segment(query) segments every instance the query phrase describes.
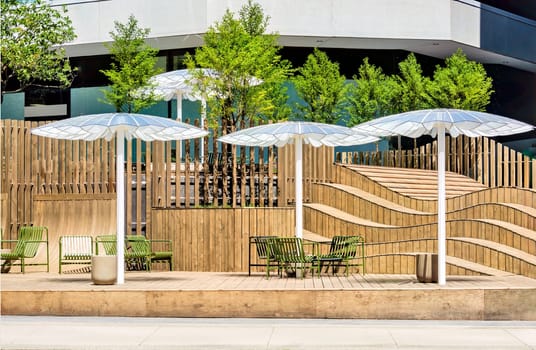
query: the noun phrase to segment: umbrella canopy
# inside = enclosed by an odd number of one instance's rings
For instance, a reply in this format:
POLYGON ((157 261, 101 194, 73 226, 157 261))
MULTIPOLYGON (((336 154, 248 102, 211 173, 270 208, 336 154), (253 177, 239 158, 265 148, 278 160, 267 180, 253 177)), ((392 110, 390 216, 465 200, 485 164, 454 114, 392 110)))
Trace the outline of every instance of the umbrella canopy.
POLYGON ((246 146, 258 146, 263 147, 275 145, 281 147, 287 144, 295 144, 296 173, 295 177, 296 191, 296 225, 295 236, 301 238, 303 235, 303 205, 302 182, 302 147, 304 143, 317 147, 324 145, 327 146, 344 146, 362 144, 378 141, 377 137, 354 131, 346 127, 342 126, 310 122, 291 121, 279 123, 268 124, 241 130, 223 136, 218 139, 219 141, 232 144, 246 146))
POLYGON ((461 134, 471 137, 484 136, 489 137, 521 133, 530 131, 535 127, 526 123, 513 119, 488 113, 453 109, 429 109, 427 110, 419 110, 378 118, 356 126, 352 130, 382 137, 400 135, 415 138, 424 135, 430 135, 438 138, 438 282, 441 286, 446 283, 446 205, 445 182, 445 133, 448 132, 451 136, 456 137, 461 134))
MULTIPOLYGON (((151 77, 149 81, 152 86, 152 91, 158 96, 167 101, 176 98, 180 101, 183 97, 193 101, 203 99, 198 93, 194 92, 194 87, 196 82, 190 71, 187 69, 182 69, 159 74, 151 77)), ((197 69, 202 70, 204 75, 216 75, 216 71, 209 69, 199 68, 197 69)), ((176 118, 182 118, 179 114, 176 118)))
POLYGON ((124 139, 138 138, 148 142, 156 140, 163 141, 188 139, 206 136, 209 132, 187 124, 165 118, 140 114, 116 113, 89 115, 66 119, 44 125, 31 130, 32 134, 58 139, 91 141, 101 138, 109 140, 117 133, 116 154, 117 230, 117 284, 124 284, 124 238, 125 234, 124 163, 124 139))
MULTIPOLYGON (((182 122, 182 99, 186 98, 192 101, 200 100, 202 105, 201 128, 204 128, 204 122, 206 110, 206 102, 200 93, 196 92, 194 88, 198 82, 189 69, 180 69, 156 75, 150 78, 151 91, 159 97, 167 101, 177 98, 177 119, 182 122)), ((193 70, 203 72, 203 75, 215 77, 218 76, 218 72, 212 69, 206 68, 196 68, 193 70)), ((251 78, 247 81, 251 85, 258 85, 262 83, 262 80, 257 78, 251 78)), ((203 144, 201 144, 200 152, 203 154, 203 144)), ((177 154, 181 154, 180 146, 177 154)))

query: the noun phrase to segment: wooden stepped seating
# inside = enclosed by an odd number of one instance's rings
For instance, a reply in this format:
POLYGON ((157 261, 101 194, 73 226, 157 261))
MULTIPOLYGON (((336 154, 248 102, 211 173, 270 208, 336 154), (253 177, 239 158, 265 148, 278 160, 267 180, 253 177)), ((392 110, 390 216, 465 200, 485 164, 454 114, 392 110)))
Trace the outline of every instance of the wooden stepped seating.
MULTIPOLYGON (((313 202, 320 203, 327 205, 361 218, 390 225, 397 225, 403 222, 410 222, 416 224, 433 223, 437 222, 437 215, 433 213, 420 211, 405 207, 351 186, 330 183, 313 184, 312 197, 313 202)), ((536 230, 536 208, 514 203, 482 203, 466 207, 462 207, 447 213, 447 220, 486 219, 500 221, 531 230, 536 230)), ((516 230, 517 226, 512 226, 510 230, 516 230)), ((496 225, 498 222, 489 221, 496 225)))
POLYGON ((388 225, 383 224, 368 220, 357 217, 348 213, 332 207, 327 205, 315 203, 303 203, 304 208, 309 208, 317 210, 327 214, 328 215, 338 219, 357 224, 370 227, 385 228, 396 228, 396 226, 388 225))
POLYGON ((536 210, 530 207, 518 204, 506 203, 482 203, 447 212, 447 219, 451 220, 471 218, 485 219, 501 221, 505 222, 531 230, 536 230, 536 210))
POLYGON ((482 239, 462 237, 450 237, 447 243, 447 251, 456 253, 469 251, 478 247, 480 248, 478 254, 476 254, 477 259, 482 260, 477 262, 493 268, 527 276, 527 277, 536 278, 536 256, 532 254, 511 247, 506 245, 482 239))
POLYGON ((468 270, 476 272, 482 275, 491 276, 505 276, 513 274, 508 272, 507 272, 480 264, 463 259, 458 258, 453 256, 446 256, 446 260, 447 264, 453 265, 468 270))
MULTIPOLYGON (((437 171, 415 169, 368 166, 352 165, 347 165, 347 167, 369 178, 394 191, 404 195, 420 199, 432 200, 437 199, 437 171)), ((485 186, 467 177, 451 172, 446 172, 446 197, 450 198, 487 188, 485 186)))
POLYGON ((341 184, 331 183, 320 183, 316 185, 331 187, 348 193, 354 196, 362 198, 372 203, 374 203, 380 206, 388 208, 392 210, 402 212, 402 213, 424 215, 429 215, 432 213, 417 210, 400 205, 367 192, 351 186, 341 184))
POLYGON ((462 219, 447 221, 447 233, 449 237, 459 237, 476 238, 509 246, 529 254, 536 254, 536 231, 531 230, 505 221, 489 219, 462 219), (471 231, 466 231, 466 227, 471 227, 471 231))
MULTIPOLYGON (((340 234, 359 234, 365 236, 369 271, 376 273, 415 273, 415 257, 418 252, 433 252, 437 250, 436 232, 437 228, 436 207, 437 173, 433 171, 346 165, 337 165, 333 178, 334 183, 315 184, 311 193, 312 203, 304 204, 304 215, 306 228, 322 236, 329 236, 336 232, 340 234)), ((519 274, 536 279, 536 191, 528 189, 503 187, 497 188, 488 188, 466 177, 447 172, 447 189, 452 188, 447 200, 447 234, 448 274, 482 275, 519 274)))
MULTIPOLYGON (((447 270, 448 275, 471 275, 494 276, 505 276, 512 275, 512 273, 493 268, 477 263, 452 256, 446 256, 447 270)), ((415 273, 416 265, 416 256, 421 253, 414 252, 397 252, 393 253, 389 253, 372 255, 367 256, 367 264, 372 267, 375 263, 375 260, 384 259, 382 260, 392 259, 392 262, 395 267, 390 273, 396 272, 400 273, 411 274, 415 273)))

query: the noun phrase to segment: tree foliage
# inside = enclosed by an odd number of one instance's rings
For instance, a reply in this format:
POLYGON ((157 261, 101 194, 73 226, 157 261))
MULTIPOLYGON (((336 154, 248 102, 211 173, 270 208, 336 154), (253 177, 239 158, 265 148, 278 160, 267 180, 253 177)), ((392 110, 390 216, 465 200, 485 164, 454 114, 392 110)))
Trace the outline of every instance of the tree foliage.
POLYGON ((313 53, 309 55, 304 65, 297 70, 298 74, 292 80, 299 96, 305 103, 295 103, 296 116, 301 119, 311 121, 335 124, 340 118, 340 112, 342 103, 344 99, 345 85, 345 77, 340 74, 338 63, 331 62, 327 54, 320 50, 315 48, 313 53))
POLYGON ((125 24, 115 21, 115 31, 109 32, 114 40, 112 44, 107 45, 113 59, 110 69, 100 71, 109 79, 111 84, 109 90, 103 90, 105 98, 105 102, 115 107, 117 112, 138 112, 142 109, 150 106, 157 102, 158 100, 150 88, 149 80, 153 75, 157 74, 161 71, 155 67, 158 50, 146 45, 145 40, 150 32, 148 28, 140 28, 137 20, 132 14, 125 24))
POLYGON ((399 63, 399 68, 400 74, 393 77, 395 83, 394 86, 394 93, 392 97, 392 113, 398 113, 405 112, 414 110, 425 109, 429 107, 428 100, 428 93, 430 86, 430 79, 422 75, 422 69, 420 65, 417 61, 415 56, 412 52, 405 60, 399 63))
POLYGON ((349 125, 355 125, 375 117, 415 110, 431 108, 452 108, 483 111, 489 103, 492 92, 492 79, 487 74, 482 64, 469 60, 460 49, 445 60, 445 67, 437 65, 432 79, 423 75, 422 69, 414 54, 409 54, 405 60, 399 63, 399 74, 388 76, 384 75, 381 69, 370 64, 367 57, 359 68, 359 75, 348 88, 348 93, 346 102, 346 110, 349 115, 349 125))
POLYGON ((437 66, 434 75, 433 79, 428 90, 430 105, 435 107, 465 109, 469 110, 484 111, 486 106, 489 104, 491 95, 493 93, 492 84, 492 80, 487 74, 482 64, 468 60, 466 56, 459 48, 453 55, 447 58, 445 67, 437 66))
POLYGON ((264 34, 268 21, 259 5, 250 1, 240 9, 240 17, 236 18, 228 9, 222 19, 209 28, 204 38, 204 45, 196 49, 194 56, 187 55, 185 62, 195 79, 199 92, 206 98, 208 109, 207 114, 208 124, 215 126, 220 118, 226 127, 225 133, 234 130, 247 120, 286 120, 290 112, 287 102, 285 83, 292 71, 290 63, 280 57, 276 34, 264 34), (194 70, 198 67, 211 69, 212 75, 204 70, 194 70))
POLYGON ((74 40, 76 36, 70 18, 66 16, 66 8, 53 8, 44 0, 25 1, 7 0, 1 0, 1 82, 2 95, 6 92, 15 92, 22 91, 32 85, 66 87, 70 85, 74 77, 73 72, 62 44, 74 40))
POLYGON ((368 58, 365 58, 358 71, 358 76, 353 76, 353 82, 347 86, 347 97, 345 103, 345 109, 349 116, 348 125, 353 126, 369 120, 375 117, 383 116, 392 112, 392 99, 396 89, 394 81, 392 78, 384 74, 381 68, 369 63, 368 58))

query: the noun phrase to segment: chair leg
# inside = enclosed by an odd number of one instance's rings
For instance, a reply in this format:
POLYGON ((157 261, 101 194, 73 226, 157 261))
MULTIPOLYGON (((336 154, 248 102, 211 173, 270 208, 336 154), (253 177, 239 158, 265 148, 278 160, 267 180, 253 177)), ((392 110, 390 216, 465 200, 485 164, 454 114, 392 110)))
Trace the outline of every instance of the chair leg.
POLYGON ((3 264, 2 265, 1 269, 1 273, 8 273, 10 270, 12 266, 12 260, 5 260, 3 264))

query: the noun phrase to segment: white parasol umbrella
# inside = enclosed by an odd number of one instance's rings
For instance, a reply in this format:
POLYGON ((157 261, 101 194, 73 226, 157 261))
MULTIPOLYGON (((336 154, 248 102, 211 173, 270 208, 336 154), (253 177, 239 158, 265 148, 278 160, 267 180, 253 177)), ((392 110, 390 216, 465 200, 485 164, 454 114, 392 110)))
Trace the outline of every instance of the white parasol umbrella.
POLYGON ((377 141, 377 137, 371 136, 353 131, 347 127, 334 125, 310 122, 290 121, 280 123, 268 124, 241 130, 222 136, 217 140, 227 143, 245 146, 258 146, 263 147, 275 145, 281 147, 287 144, 295 144, 296 172, 295 178, 296 190, 296 225, 295 236, 301 238, 303 233, 303 213, 302 176, 302 144, 310 144, 316 148, 322 145, 329 146, 345 146, 369 143, 377 141))
MULTIPOLYGON (((180 69, 156 75, 150 78, 149 82, 151 86, 150 90, 157 96, 166 101, 176 98, 177 102, 177 120, 182 121, 182 99, 186 98, 192 101, 200 100, 202 105, 201 124, 202 129, 204 126, 204 121, 206 114, 206 99, 198 92, 194 88, 198 82, 189 69, 180 69)), ((195 68, 194 71, 201 71, 205 76, 214 77, 218 77, 217 71, 207 68, 195 68)), ((263 80, 256 78, 250 78, 247 82, 253 86, 261 84, 263 80)), ((203 154, 203 144, 201 144, 201 154, 203 154)), ((179 157, 181 152, 180 145, 178 148, 179 157)))
POLYGON ((91 141, 101 138, 111 140, 114 134, 117 134, 116 153, 117 231, 117 284, 124 284, 124 246, 125 224, 124 216, 125 212, 124 194, 125 190, 124 181, 124 139, 138 138, 148 142, 156 140, 163 141, 188 139, 206 136, 208 132, 199 128, 170 119, 140 114, 118 113, 106 113, 102 114, 89 115, 66 119, 41 126, 31 130, 32 134, 58 139, 91 141))
POLYGON ((452 109, 429 109, 427 110, 419 110, 378 118, 354 127, 353 130, 381 137, 400 135, 414 138, 424 135, 437 136, 438 140, 438 283, 443 286, 446 282, 446 205, 445 182, 445 132, 449 132, 452 137, 456 137, 461 134, 471 137, 485 136, 490 137, 521 133, 530 131, 535 127, 526 123, 501 116, 482 112, 452 109))

